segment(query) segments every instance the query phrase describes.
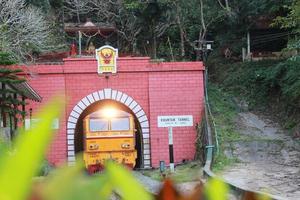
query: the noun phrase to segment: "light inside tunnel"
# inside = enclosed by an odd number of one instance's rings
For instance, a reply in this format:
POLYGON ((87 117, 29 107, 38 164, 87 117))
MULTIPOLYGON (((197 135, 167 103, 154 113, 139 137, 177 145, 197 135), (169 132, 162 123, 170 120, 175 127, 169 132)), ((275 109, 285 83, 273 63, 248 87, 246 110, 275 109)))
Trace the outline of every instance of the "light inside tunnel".
POLYGON ((118 112, 119 111, 114 108, 108 107, 109 108, 105 108, 103 109, 101 114, 102 114, 107 118, 113 118, 117 116, 118 112))

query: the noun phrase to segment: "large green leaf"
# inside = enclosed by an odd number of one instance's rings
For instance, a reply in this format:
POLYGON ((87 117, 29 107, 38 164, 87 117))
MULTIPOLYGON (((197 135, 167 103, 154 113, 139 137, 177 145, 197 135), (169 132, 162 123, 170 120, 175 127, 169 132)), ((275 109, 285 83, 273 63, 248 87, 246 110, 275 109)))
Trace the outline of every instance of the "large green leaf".
POLYGON ((113 186, 120 194, 124 200, 132 200, 136 199, 147 200, 151 200, 152 196, 147 192, 143 186, 139 184, 129 172, 122 167, 110 161, 106 163, 106 172, 108 176, 110 181, 111 181, 113 186))
POLYGON ((46 108, 42 109, 42 112, 38 116, 38 118, 42 119, 35 127, 35 128, 26 132, 22 132, 16 140, 13 146, 11 153, 6 155, 2 158, 2 162, 0 166, 0 200, 18 200, 25 199, 26 195, 29 193, 32 181, 32 177, 36 174, 39 169, 40 164, 44 157, 47 149, 48 144, 53 136, 51 129, 53 119, 58 117, 63 104, 63 102, 57 98, 52 101, 46 108))
POLYGON ((56 172, 52 173, 44 183, 42 195, 43 195, 43 199, 48 200, 55 200, 59 199, 68 200, 91 200, 108 199, 111 194, 112 190, 112 185, 105 174, 89 176, 83 173, 84 166, 81 160, 77 159, 77 163, 76 166, 68 167, 64 167, 55 171, 56 172))
POLYGON ((214 179, 210 179, 206 185, 205 192, 205 193, 209 200, 227 200, 227 197, 229 189, 228 185, 221 180, 217 178, 212 178, 214 179))

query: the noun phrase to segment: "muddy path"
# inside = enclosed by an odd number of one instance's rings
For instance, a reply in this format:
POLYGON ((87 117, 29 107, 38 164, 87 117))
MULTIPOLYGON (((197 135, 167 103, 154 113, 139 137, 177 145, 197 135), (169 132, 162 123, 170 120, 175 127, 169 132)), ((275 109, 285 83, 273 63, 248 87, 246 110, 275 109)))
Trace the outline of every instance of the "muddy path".
POLYGON ((240 187, 260 191, 264 191, 288 200, 300 200, 300 141, 288 136, 288 134, 277 124, 270 120, 265 116, 248 112, 239 113, 239 114, 236 120, 236 127, 243 139, 226 144, 226 148, 225 155, 238 158, 241 162, 224 170, 221 175, 224 179, 240 187))

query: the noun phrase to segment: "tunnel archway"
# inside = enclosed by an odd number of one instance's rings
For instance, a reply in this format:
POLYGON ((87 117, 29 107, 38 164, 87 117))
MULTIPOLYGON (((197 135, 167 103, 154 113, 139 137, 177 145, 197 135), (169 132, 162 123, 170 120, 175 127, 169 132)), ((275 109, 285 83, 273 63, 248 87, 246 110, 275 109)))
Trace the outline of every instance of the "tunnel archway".
POLYGON ((150 143, 150 134, 148 117, 140 105, 131 97, 124 93, 110 88, 107 88, 88 95, 80 100, 73 108, 68 119, 67 126, 67 139, 68 161, 69 165, 74 165, 76 161, 75 154, 83 150, 82 141, 82 131, 80 132, 82 125, 82 121, 83 117, 95 110, 107 105, 112 104, 121 110, 131 113, 135 118, 136 124, 136 128, 138 133, 136 139, 136 143, 138 151, 138 158, 136 166, 140 168, 151 168, 150 143))

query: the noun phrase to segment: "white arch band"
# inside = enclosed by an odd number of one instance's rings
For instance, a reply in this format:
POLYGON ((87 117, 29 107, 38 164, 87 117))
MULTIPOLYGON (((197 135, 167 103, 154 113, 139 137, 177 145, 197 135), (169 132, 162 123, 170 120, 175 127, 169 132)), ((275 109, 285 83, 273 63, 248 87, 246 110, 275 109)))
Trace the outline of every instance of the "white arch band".
POLYGON ((148 117, 142 108, 133 98, 128 95, 124 93, 110 88, 107 88, 90 94, 83 98, 75 105, 70 114, 67 123, 67 156, 69 165, 74 165, 76 161, 74 141, 75 137, 74 135, 77 122, 82 112, 89 106, 94 103, 98 101, 109 99, 116 101, 123 104, 129 108, 133 112, 137 118, 140 124, 142 132, 142 141, 143 145, 142 154, 142 166, 140 167, 147 168, 151 167, 150 142, 150 133, 148 117))

